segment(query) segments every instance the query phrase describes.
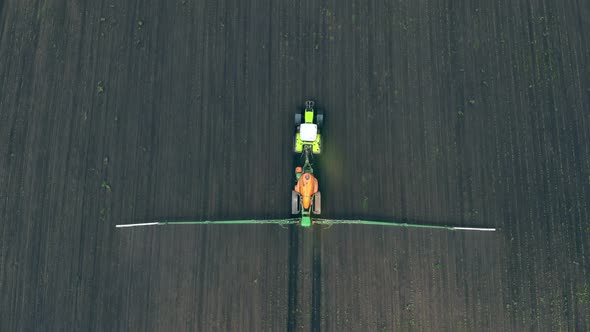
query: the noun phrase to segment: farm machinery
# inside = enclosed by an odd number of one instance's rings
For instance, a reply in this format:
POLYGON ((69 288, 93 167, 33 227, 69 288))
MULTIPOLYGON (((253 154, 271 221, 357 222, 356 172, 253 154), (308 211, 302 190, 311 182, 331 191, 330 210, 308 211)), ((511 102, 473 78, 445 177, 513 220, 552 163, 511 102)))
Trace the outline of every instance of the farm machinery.
POLYGON ((220 220, 216 221, 205 220, 187 221, 165 220, 144 223, 126 224, 115 225, 119 228, 158 225, 180 225, 201 224, 220 225, 243 224, 278 224, 283 225, 296 224, 302 227, 307 228, 315 224, 321 225, 352 224, 422 228, 467 231, 496 231, 496 228, 463 227, 453 226, 416 224, 401 222, 378 221, 354 219, 323 219, 315 217, 321 214, 321 193, 319 189, 319 183, 314 172, 311 161, 314 155, 319 155, 322 151, 322 136, 321 132, 324 120, 324 113, 314 108, 314 101, 306 101, 304 110, 295 114, 294 121, 296 130, 293 142, 293 151, 300 156, 304 161, 303 165, 295 167, 295 184, 291 196, 291 214, 299 216, 297 218, 281 219, 220 220))

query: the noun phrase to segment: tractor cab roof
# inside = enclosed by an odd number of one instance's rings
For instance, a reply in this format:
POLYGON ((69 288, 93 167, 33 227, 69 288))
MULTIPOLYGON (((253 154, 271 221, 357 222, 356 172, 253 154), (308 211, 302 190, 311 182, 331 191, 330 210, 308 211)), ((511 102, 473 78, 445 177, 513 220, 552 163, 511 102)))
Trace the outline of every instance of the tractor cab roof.
POLYGON ((300 125, 300 137, 302 141, 308 142, 312 142, 316 140, 317 134, 317 125, 312 123, 304 123, 300 125))

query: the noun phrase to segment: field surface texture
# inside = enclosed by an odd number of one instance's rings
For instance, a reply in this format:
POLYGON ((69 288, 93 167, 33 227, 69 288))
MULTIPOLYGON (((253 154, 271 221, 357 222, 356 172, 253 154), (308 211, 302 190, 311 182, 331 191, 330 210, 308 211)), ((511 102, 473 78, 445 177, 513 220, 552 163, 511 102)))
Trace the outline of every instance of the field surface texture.
POLYGON ((586 331, 590 328, 590 1, 543 0, 265 1, 221 0, 0 0, 0 331, 586 331), (117 229, 114 225, 170 218, 185 220, 289 218, 294 165, 300 160, 292 154, 293 115, 310 98, 325 112, 324 153, 313 161, 319 173, 324 218, 346 218, 499 228, 495 234, 351 225, 303 229, 276 225, 228 226, 176 226, 117 229))

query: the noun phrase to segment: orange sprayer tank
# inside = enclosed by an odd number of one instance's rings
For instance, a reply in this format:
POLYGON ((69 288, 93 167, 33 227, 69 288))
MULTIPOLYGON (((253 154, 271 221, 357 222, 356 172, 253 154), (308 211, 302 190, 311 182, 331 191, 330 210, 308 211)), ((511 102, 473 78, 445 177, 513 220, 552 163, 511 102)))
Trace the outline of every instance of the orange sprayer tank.
POLYGON ((318 192, 318 180, 314 177, 312 173, 303 173, 295 186, 294 190, 299 193, 302 197, 302 204, 304 209, 309 209, 311 204, 311 198, 314 194, 318 192))

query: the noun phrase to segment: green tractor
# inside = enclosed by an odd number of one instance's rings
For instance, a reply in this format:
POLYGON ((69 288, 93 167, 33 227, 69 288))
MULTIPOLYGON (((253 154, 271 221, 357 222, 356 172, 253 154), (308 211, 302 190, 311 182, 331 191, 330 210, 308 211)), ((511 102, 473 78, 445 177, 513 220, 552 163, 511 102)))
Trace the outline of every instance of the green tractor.
POLYGON ((314 109, 314 102, 310 100, 305 102, 305 109, 301 112, 297 112, 294 117, 296 129, 296 133, 294 141, 294 153, 303 153, 303 150, 310 149, 313 154, 321 154, 321 136, 320 132, 323 126, 324 116, 322 112, 314 109))

